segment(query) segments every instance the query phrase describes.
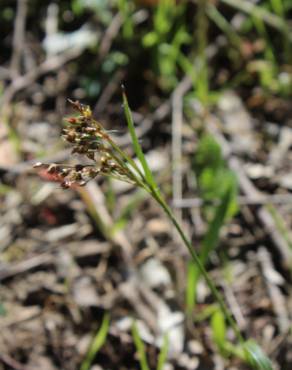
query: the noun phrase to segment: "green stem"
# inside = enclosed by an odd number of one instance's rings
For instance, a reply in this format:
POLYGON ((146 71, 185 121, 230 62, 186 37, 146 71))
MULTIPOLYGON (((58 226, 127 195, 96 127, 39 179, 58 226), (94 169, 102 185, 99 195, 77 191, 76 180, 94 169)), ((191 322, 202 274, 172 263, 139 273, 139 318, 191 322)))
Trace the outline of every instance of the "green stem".
POLYGON ((217 301, 226 319, 232 328, 239 341, 244 344, 244 340, 238 327, 235 321, 232 317, 227 307, 221 294, 216 287, 205 268, 200 259, 198 255, 194 249, 191 242, 186 236, 181 227, 170 208, 162 197, 160 193, 157 189, 151 189, 151 194, 154 199, 160 204, 166 214, 172 222, 188 250, 194 262, 198 267, 206 282, 214 297, 217 301))
MULTIPOLYGON (((191 242, 189 241, 175 217, 171 209, 167 204, 163 198, 156 184, 152 185, 146 180, 143 174, 134 161, 129 157, 116 145, 114 141, 108 138, 110 144, 118 153, 127 162, 132 166, 133 169, 139 173, 137 174, 130 170, 131 176, 138 185, 146 190, 158 203, 163 209, 166 214, 171 221, 178 232, 181 238, 188 250, 194 262, 198 267, 214 297, 217 301, 226 319, 234 331, 235 334, 240 342, 244 344, 244 340, 237 325, 235 321, 232 317, 227 306, 226 305, 222 296, 216 287, 205 268, 199 256, 194 249, 191 242)), ((120 161, 118 157, 115 157, 116 160, 120 161)))
POLYGON ((126 162, 130 163, 134 170, 142 177, 145 182, 146 180, 142 172, 133 159, 127 155, 124 151, 122 151, 116 143, 110 138, 108 138, 108 141, 113 148, 117 151, 120 156, 124 158, 126 162))

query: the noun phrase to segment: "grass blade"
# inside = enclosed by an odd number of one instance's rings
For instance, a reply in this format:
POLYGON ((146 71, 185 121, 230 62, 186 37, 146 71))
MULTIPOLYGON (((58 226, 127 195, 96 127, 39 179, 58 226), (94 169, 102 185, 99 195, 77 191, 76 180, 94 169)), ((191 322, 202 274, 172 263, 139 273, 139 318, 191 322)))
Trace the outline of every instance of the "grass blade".
POLYGON ((224 3, 246 13, 249 15, 255 16, 261 19, 270 26, 287 35, 290 41, 292 40, 292 35, 291 31, 285 20, 274 14, 270 12, 263 7, 256 5, 251 2, 242 0, 220 0, 224 3))
POLYGON ((216 247, 218 243, 219 238, 220 230, 223 225, 226 218, 230 203, 231 203, 233 195, 233 189, 230 185, 227 189, 224 195, 223 195, 221 203, 217 209, 214 217, 208 228, 206 235, 204 238, 200 255, 201 262, 204 264, 206 263, 209 255, 216 247))
POLYGON ((187 268, 187 276, 186 297, 186 310, 188 314, 191 314, 194 308, 196 294, 197 280, 198 273, 197 271, 198 269, 196 265, 193 261, 189 261, 187 268))
POLYGON ((142 167, 144 171, 145 178, 149 185, 155 189, 157 186, 147 162, 140 145, 135 131, 134 124, 130 108, 129 106, 127 97, 123 86, 122 85, 123 93, 122 91, 123 99, 123 103, 125 115, 129 131, 131 136, 133 147, 142 167))
POLYGON ((160 351, 158 359, 157 370, 163 370, 165 363, 166 362, 169 348, 169 343, 167 334, 165 334, 163 340, 163 344, 160 351))
POLYGON ((224 355, 224 350, 226 339, 226 328, 225 319, 223 314, 220 309, 219 309, 214 312, 214 313, 211 318, 211 323, 212 333, 213 339, 217 346, 220 352, 224 355))
MULTIPOLYGON (((221 204, 217 208, 213 219, 209 225, 207 232, 203 240, 201 249, 199 257, 201 262, 204 266, 207 262, 209 254, 215 249, 218 243, 219 239, 220 231, 226 219, 230 205, 233 199, 233 187, 229 186, 226 191, 222 199, 221 204)), ((190 313, 193 309, 195 304, 196 296, 196 290, 198 281, 201 274, 200 270, 197 265, 192 262, 191 261, 188 270, 188 283, 186 297, 187 312, 190 313)))
POLYGON ((138 353, 139 357, 139 361, 141 370, 150 370, 149 366, 148 365, 146 356, 145 347, 143 342, 140 337, 136 323, 134 322, 132 326, 132 335, 136 349, 138 353))
POLYGON ((273 368, 271 362, 263 352, 256 342, 249 340, 251 341, 247 341, 244 345, 244 349, 246 354, 247 360, 254 369, 261 370, 273 370, 273 368))
POLYGON ((86 356, 84 360, 81 365, 80 370, 87 370, 90 368, 93 361, 96 355, 105 342, 108 332, 110 321, 110 317, 108 313, 106 313, 103 318, 102 323, 90 346, 86 356))
POLYGON ((207 7, 207 13, 211 20, 216 24, 218 28, 220 28, 222 32, 224 32, 233 45, 235 47, 239 50, 240 47, 242 43, 241 37, 240 37, 232 26, 222 14, 218 11, 217 7, 213 5, 210 2, 207 7))

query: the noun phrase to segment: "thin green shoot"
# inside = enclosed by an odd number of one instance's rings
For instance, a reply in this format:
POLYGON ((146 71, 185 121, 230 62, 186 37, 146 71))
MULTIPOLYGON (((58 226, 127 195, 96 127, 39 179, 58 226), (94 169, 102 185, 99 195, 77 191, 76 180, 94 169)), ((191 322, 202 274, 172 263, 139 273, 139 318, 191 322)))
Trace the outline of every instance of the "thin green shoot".
POLYGON ((189 261, 187 267, 187 276, 186 297, 186 310, 188 314, 191 314, 194 308, 197 288, 197 280, 196 282, 197 270, 196 265, 192 262, 194 261, 189 261))
POLYGON ((243 344, 236 346, 227 339, 227 329, 224 317, 220 310, 216 310, 213 314, 211 318, 211 326, 213 339, 222 356, 227 357, 231 355, 237 356, 246 362, 251 366, 256 369, 261 370, 271 370, 272 366, 271 363, 263 353, 259 346, 253 341, 248 341, 243 344))
POLYGON ((248 340, 250 341, 246 341, 243 347, 245 351, 246 358, 248 362, 254 369, 259 370, 273 370, 273 366, 272 366, 271 362, 262 351, 258 344, 252 340, 248 340))
POLYGON ((133 146, 136 154, 144 171, 144 175, 146 180, 152 187, 157 188, 157 186, 147 162, 140 145, 135 131, 134 124, 131 111, 129 107, 128 100, 123 87, 123 102, 125 115, 128 127, 131 137, 133 146))
POLYGON ((242 43, 242 41, 241 37, 240 37, 232 26, 226 19, 218 10, 216 6, 215 6, 210 3, 207 7, 206 11, 210 19, 216 24, 218 28, 220 28, 222 32, 224 32, 226 36, 230 41, 235 48, 239 49, 242 43))
MULTIPOLYGON (((202 243, 202 247, 199 256, 200 260, 203 266, 205 266, 208 260, 208 256, 214 251, 218 244, 220 231, 223 225, 227 215, 230 204, 232 200, 232 188, 228 188, 222 199, 221 204, 217 208, 213 220, 209 224, 207 232, 204 238, 202 243)), ((186 300, 187 312, 190 313, 193 311, 196 300, 197 285, 201 274, 200 268, 193 262, 190 262, 188 268, 187 295, 186 300)))
POLYGON ((196 62, 197 74, 201 77, 197 79, 196 91, 198 98, 205 107, 208 103, 209 88, 208 75, 208 67, 206 51, 207 46, 208 22, 208 18, 206 12, 206 6, 207 2, 204 0, 198 0, 197 25, 197 34, 198 52, 198 56, 196 62))
POLYGON ((138 353, 139 358, 138 358, 141 370, 150 370, 150 368, 148 365, 145 348, 145 346, 139 334, 139 332, 136 323, 134 322, 132 326, 132 335, 136 349, 138 353))
POLYGON ((255 16, 261 19, 268 25, 287 35, 290 41, 292 40, 291 28, 290 31, 286 21, 277 15, 270 12, 266 9, 251 2, 244 0, 219 0, 222 2, 251 16, 255 16))
POLYGON ((80 370, 89 370, 94 360, 94 359, 101 348, 104 344, 106 340, 109 328, 110 321, 110 317, 108 313, 105 313, 100 327, 93 340, 90 346, 86 356, 84 360, 81 365, 80 370))
POLYGON ((202 247, 200 254, 200 258, 203 264, 206 264, 209 254, 215 249, 218 244, 220 231, 227 217, 229 208, 232 201, 233 192, 233 188, 229 187, 226 191, 222 198, 221 203, 217 208, 213 219, 210 223, 206 234, 203 240, 202 247))
POLYGON ((133 37, 134 31, 134 25, 132 17, 131 10, 133 4, 127 0, 118 0, 117 4, 120 12, 123 18, 123 24, 122 28, 123 36, 126 39, 130 39, 133 37))
POLYGON ((221 354, 224 356, 226 355, 225 345, 226 339, 226 332, 227 330, 224 316, 220 310, 216 310, 212 316, 211 319, 211 323, 212 335, 213 339, 217 346, 221 354))
POLYGON ((169 349, 169 341, 168 336, 166 333, 163 338, 163 343, 158 357, 157 370, 163 370, 166 362, 169 349))

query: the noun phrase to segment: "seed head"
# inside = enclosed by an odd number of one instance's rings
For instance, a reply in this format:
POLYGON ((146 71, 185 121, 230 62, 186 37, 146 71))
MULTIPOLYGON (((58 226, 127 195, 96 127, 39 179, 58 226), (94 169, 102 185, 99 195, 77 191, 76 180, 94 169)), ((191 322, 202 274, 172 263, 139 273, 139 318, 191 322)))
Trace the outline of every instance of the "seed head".
POLYGON ((111 176, 118 179, 132 183, 135 183, 135 178, 131 172, 126 162, 121 150, 117 150, 117 147, 109 135, 100 123, 93 118, 90 107, 82 104, 78 101, 67 100, 80 115, 67 118, 67 125, 62 131, 62 136, 64 140, 73 146, 72 153, 84 155, 94 163, 89 165, 83 164, 78 164, 74 166, 53 164, 44 164, 39 162, 34 165, 35 168, 40 168, 48 173, 57 175, 62 187, 69 188, 75 185, 83 186, 89 181, 93 179, 98 175, 102 175, 111 176))

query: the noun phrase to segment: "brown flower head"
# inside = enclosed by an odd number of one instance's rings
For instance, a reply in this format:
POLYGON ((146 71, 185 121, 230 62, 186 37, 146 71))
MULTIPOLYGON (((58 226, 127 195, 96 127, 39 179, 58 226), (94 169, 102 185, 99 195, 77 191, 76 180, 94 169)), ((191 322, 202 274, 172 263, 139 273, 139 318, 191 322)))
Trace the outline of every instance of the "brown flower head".
POLYGON ((73 117, 67 118, 67 125, 62 131, 62 135, 63 139, 73 146, 72 154, 77 153, 85 156, 93 162, 92 164, 79 164, 74 166, 57 164, 49 164, 37 163, 33 166, 45 171, 52 176, 60 181, 63 188, 68 188, 75 184, 83 187, 87 182, 94 178, 99 174, 113 177, 128 182, 135 183, 135 177, 129 168, 127 162, 121 152, 102 125, 93 118, 90 107, 82 104, 78 101, 69 100, 69 102, 78 113, 78 115, 73 117))

